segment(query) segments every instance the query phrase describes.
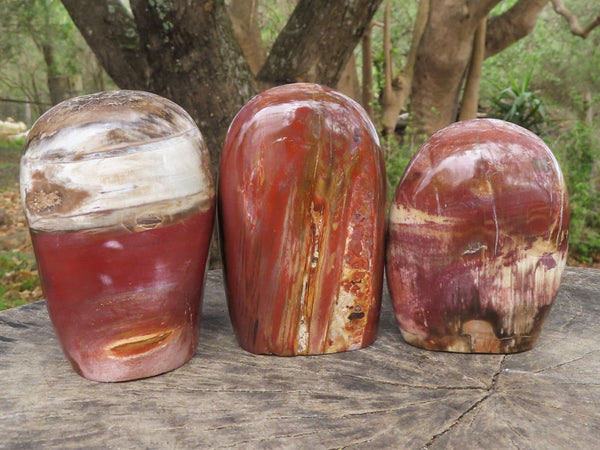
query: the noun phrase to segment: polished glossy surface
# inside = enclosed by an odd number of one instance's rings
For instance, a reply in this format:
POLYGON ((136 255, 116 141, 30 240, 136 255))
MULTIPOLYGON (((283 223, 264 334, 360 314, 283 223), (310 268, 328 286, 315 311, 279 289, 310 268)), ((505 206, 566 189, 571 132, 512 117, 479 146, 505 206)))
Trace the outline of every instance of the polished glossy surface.
POLYGON ((534 346, 558 289, 567 254, 569 207, 567 192, 559 166, 551 152, 540 138, 518 126, 497 120, 480 119, 453 124, 432 136, 411 161, 397 189, 390 213, 386 274, 397 319, 404 338, 411 344, 428 349, 464 352, 506 353, 526 350, 534 346))
POLYGON ((213 225, 215 195, 209 167, 208 153, 198 129, 187 113, 170 101, 152 94, 134 91, 113 91, 75 98, 57 105, 38 120, 29 135, 21 165, 21 192, 49 313, 65 354, 77 372, 87 378, 98 381, 119 381, 151 376, 176 368, 193 356, 198 342, 199 318, 207 253, 213 225))
POLYGON ((255 97, 238 114, 231 125, 222 154, 219 190, 219 203, 228 299, 232 323, 241 346, 250 352, 283 355, 321 354, 357 349, 372 343, 376 336, 381 297, 383 268, 385 177, 382 155, 375 129, 360 106, 348 98, 329 89, 313 84, 292 84, 271 89, 255 97))

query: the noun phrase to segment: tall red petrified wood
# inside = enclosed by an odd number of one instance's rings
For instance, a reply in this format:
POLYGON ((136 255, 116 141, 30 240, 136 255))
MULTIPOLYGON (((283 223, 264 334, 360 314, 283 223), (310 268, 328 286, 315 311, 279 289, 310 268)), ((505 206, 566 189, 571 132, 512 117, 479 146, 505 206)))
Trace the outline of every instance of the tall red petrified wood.
POLYGON ((404 338, 411 344, 428 349, 461 352, 514 352, 530 349, 537 339, 558 289, 567 254, 569 207, 565 185, 558 163, 541 138, 518 126, 503 121, 482 119, 456 123, 433 135, 412 159, 397 189, 390 213, 386 271, 396 316, 404 338))
POLYGON ((385 200, 384 165, 376 131, 362 108, 352 100, 330 89, 312 84, 293 84, 270 89, 252 99, 238 114, 231 125, 222 154, 219 188, 219 211, 229 309, 234 329, 241 346, 250 352, 283 355, 321 354, 357 349, 371 344, 376 336, 380 307, 384 254, 385 200))

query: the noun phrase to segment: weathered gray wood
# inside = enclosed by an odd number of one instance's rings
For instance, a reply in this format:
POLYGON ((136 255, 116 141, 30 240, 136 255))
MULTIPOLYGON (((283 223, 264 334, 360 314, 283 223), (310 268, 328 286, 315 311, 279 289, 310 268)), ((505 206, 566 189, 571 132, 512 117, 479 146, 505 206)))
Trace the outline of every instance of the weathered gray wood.
POLYGON ((43 301, 0 313, 0 447, 5 448, 321 448, 596 448, 600 433, 600 271, 567 268, 560 292, 537 346, 529 352, 512 355, 467 355, 431 352, 413 348, 402 341, 386 294, 378 341, 370 348, 337 355, 286 358, 251 355, 238 348, 229 323, 220 272, 208 274, 200 346, 195 357, 182 368, 154 378, 114 384, 92 383, 78 376, 65 360, 53 332, 43 301))

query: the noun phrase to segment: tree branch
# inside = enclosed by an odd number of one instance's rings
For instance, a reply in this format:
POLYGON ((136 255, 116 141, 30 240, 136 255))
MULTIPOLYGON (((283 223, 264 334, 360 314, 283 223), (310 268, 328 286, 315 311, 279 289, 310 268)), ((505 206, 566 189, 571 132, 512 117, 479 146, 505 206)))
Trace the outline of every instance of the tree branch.
POLYGON ((468 8, 470 13, 475 19, 484 18, 488 15, 492 8, 496 6, 501 0, 470 0, 468 3, 468 8))
POLYGON ((63 4, 74 22, 80 30, 87 43, 101 62, 107 72, 118 86, 122 88, 140 88, 148 84, 149 72, 143 50, 140 46, 136 25, 132 16, 120 0, 62 0, 63 4))
POLYGON ((555 12, 565 18, 569 25, 571 33, 574 35, 581 37, 585 39, 593 29, 600 25, 600 14, 583 28, 581 27, 578 19, 574 13, 573 13, 564 6, 561 0, 551 0, 552 5, 555 12))
POLYGON ((331 86, 335 86, 354 48, 364 33, 382 0, 358 0, 351 2, 344 0, 300 0, 284 28, 278 36, 264 65, 259 73, 258 78, 262 81, 274 83, 284 83, 294 81, 314 81, 331 86), (313 70, 316 74, 310 80, 313 70), (355 45, 348 45, 349 41, 355 45))
POLYGON ((373 82, 372 39, 372 24, 366 31, 362 38, 362 104, 371 119, 374 119, 374 115, 373 102, 374 98, 373 87, 373 82))
MULTIPOLYGON (((412 87, 413 74, 420 42, 426 26, 429 14, 430 6, 430 0, 420 0, 418 6, 417 14, 414 23, 411 41, 411 45, 407 57, 406 63, 399 74, 394 75, 392 66, 391 51, 385 51, 386 65, 390 64, 390 71, 385 73, 385 85, 382 98, 382 116, 381 120, 383 127, 383 133, 390 136, 394 131, 398 117, 408 98, 412 87)), ((387 36, 384 30, 384 45, 386 40, 391 47, 389 32, 387 36)), ((386 21, 389 21, 388 11, 389 1, 386 7, 386 21)))
POLYGON ((486 33, 487 19, 482 19, 475 33, 472 54, 464 89, 463 94, 460 111, 459 120, 464 120, 475 119, 477 116, 482 67, 484 59, 485 47, 485 37, 486 33))
POLYGON ((498 53, 532 32, 534 28, 541 10, 545 7, 549 0, 519 0, 514 6, 504 13, 498 16, 490 17, 487 24, 486 41, 486 49, 485 58, 489 57, 498 53))
POLYGON ((266 60, 266 50, 262 40, 257 11, 258 11, 258 0, 233 0, 229 2, 229 12, 235 34, 238 41, 254 75, 256 75, 263 65, 266 60))

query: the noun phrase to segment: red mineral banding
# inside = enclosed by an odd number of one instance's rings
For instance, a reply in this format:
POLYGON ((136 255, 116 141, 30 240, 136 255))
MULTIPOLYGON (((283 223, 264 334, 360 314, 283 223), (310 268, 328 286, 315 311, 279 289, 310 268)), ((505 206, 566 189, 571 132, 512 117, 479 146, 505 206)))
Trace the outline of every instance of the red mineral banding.
POLYGON ((385 193, 385 175, 382 156, 376 132, 362 108, 348 98, 329 89, 313 84, 294 84, 271 89, 257 96, 242 109, 231 125, 222 155, 220 185, 220 212, 229 308, 234 330, 242 347, 252 352, 291 355, 331 353, 361 348, 373 342, 376 336, 382 290, 385 193))
POLYGON ((31 231, 42 284, 51 318, 65 352, 76 371, 88 378, 100 381, 115 381, 136 378, 141 374, 160 373, 182 364, 194 354, 198 341, 198 323, 202 297, 207 252, 214 215, 214 206, 206 211, 194 214, 176 223, 144 231, 136 231, 47 233, 31 231))
POLYGON ((523 128, 498 120, 479 119, 454 124, 432 136, 411 161, 397 189, 390 213, 386 273, 396 316, 404 338, 412 344, 429 349, 462 352, 508 353, 530 349, 537 339, 558 289, 566 259, 569 218, 569 205, 565 184, 557 161, 541 139, 523 128))
POLYGON ((198 342, 199 316, 206 262, 215 211, 215 194, 208 153, 201 134, 191 117, 178 105, 154 94, 138 91, 108 91, 72 98, 53 107, 38 119, 29 134, 21 160, 20 181, 21 196, 30 230, 48 310, 63 350, 77 372, 90 380, 109 382, 149 377, 177 368, 193 356, 198 342))

